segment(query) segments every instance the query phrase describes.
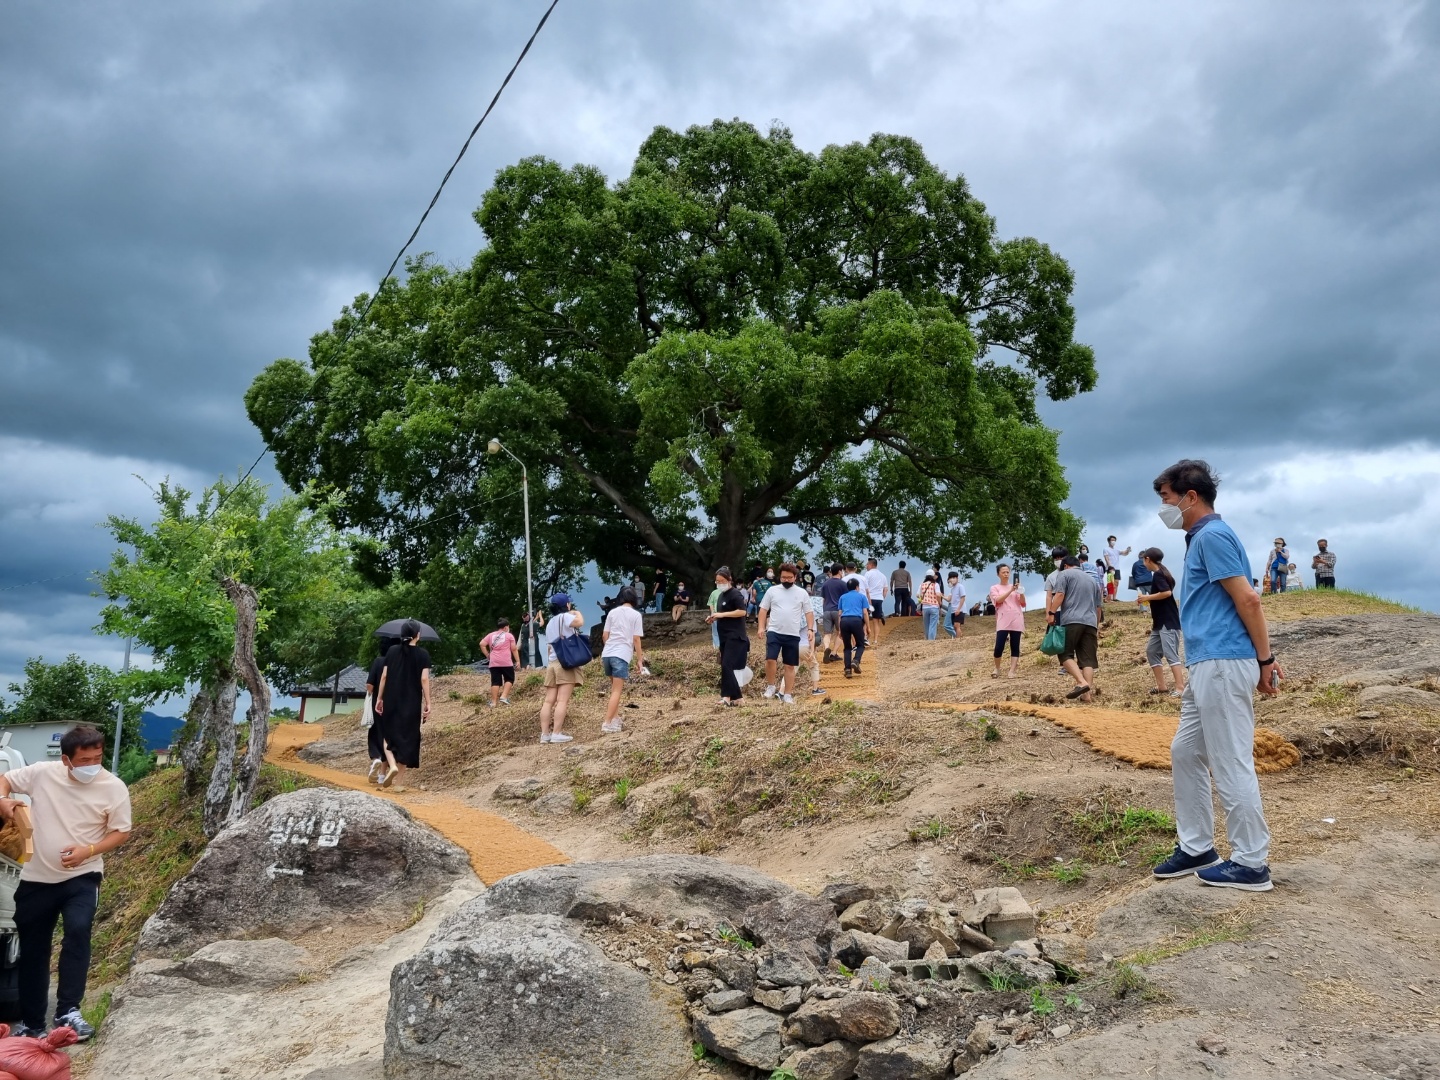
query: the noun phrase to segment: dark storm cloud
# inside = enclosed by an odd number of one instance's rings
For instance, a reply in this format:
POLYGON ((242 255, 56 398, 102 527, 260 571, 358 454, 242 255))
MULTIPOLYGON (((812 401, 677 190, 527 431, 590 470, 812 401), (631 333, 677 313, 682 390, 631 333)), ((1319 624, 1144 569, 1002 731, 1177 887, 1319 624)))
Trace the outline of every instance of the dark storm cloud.
MULTIPOLYGON (((942 168, 965 174, 1006 235, 1034 235, 1054 245, 1075 267, 1080 338, 1095 347, 1102 380, 1095 393, 1044 408, 1059 429, 1077 510, 1101 529, 1149 512, 1149 478, 1180 453, 1203 453, 1251 483, 1319 448, 1357 455, 1432 442, 1440 268, 1440 6, 1419 4, 1216 3, 1169 10, 1141 4, 563 2, 426 226, 416 248, 464 263, 482 240, 469 215, 498 167, 532 153, 623 175, 649 130, 738 116, 762 126, 780 119, 809 150, 883 130, 915 135, 942 168)), ((0 500, 32 506, 81 490, 89 518, 10 516, 0 539, 0 585, 103 564, 108 548, 92 524, 118 503, 131 458, 199 481, 247 464, 261 449, 239 399, 255 374, 278 355, 304 356, 308 338, 383 270, 544 7, 542 3, 291 3, 54 5, 31 1, 0 14, 0 236, 0 436, 28 449, 18 468, 48 457, 44 499, 0 475, 0 500)), ((82 645, 94 613, 83 576, 50 592, 0 593, 0 614, 53 620, 82 645)))

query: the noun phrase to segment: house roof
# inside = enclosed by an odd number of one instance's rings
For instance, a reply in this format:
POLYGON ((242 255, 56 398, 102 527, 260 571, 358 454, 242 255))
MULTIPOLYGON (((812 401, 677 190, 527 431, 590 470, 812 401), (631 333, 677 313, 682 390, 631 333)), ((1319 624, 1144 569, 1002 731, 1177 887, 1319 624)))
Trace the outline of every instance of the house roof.
MULTIPOLYGON (((349 665, 339 673, 338 692, 342 694, 364 694, 368 670, 355 665, 349 665)), ((294 687, 288 692, 293 696, 321 696, 330 697, 336 686, 333 678, 320 683, 308 684, 294 687)))

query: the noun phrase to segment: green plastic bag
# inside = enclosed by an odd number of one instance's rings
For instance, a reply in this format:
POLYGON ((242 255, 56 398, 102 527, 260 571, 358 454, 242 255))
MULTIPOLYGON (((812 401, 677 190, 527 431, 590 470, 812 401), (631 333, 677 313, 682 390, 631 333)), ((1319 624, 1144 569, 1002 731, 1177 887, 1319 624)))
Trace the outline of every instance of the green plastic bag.
POLYGON ((1066 642, 1066 629, 1057 623, 1048 628, 1039 647, 1043 654, 1051 656, 1058 656, 1064 651, 1066 642))

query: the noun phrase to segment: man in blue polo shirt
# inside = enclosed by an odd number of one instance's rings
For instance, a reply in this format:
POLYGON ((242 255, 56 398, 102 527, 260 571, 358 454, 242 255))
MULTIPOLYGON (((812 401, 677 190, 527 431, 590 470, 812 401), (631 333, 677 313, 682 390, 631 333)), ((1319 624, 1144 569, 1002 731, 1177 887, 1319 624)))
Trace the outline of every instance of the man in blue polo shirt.
POLYGON ((1239 538, 1214 510, 1218 479, 1205 461, 1185 459, 1165 470, 1153 483, 1163 503, 1159 516, 1169 528, 1185 530, 1186 552, 1180 588, 1180 618, 1186 646, 1187 682, 1182 698, 1179 727, 1171 748, 1178 843, 1171 856, 1153 869, 1156 878, 1177 878, 1194 872, 1203 884, 1263 892, 1273 888, 1268 867, 1269 835, 1253 760, 1254 720, 1253 692, 1274 696, 1281 673, 1273 655, 1258 595, 1251 586, 1250 564, 1239 538), (1231 859, 1222 861, 1213 846, 1215 830, 1211 778, 1225 812, 1231 859))

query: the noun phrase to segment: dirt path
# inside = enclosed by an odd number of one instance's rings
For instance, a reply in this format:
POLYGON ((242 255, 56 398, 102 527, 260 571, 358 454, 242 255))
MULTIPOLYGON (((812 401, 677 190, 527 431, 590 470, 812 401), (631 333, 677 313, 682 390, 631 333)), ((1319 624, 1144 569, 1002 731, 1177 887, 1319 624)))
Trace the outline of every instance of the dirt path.
POLYGON ((378 788, 363 777, 301 760, 297 755, 298 749, 325 736, 321 724, 284 724, 272 730, 266 760, 273 765, 317 779, 331 786, 363 791, 394 801, 468 852, 473 870, 487 886, 513 873, 538 867, 568 862, 568 857, 554 846, 497 815, 476 809, 459 800, 412 789, 401 792, 378 788))

